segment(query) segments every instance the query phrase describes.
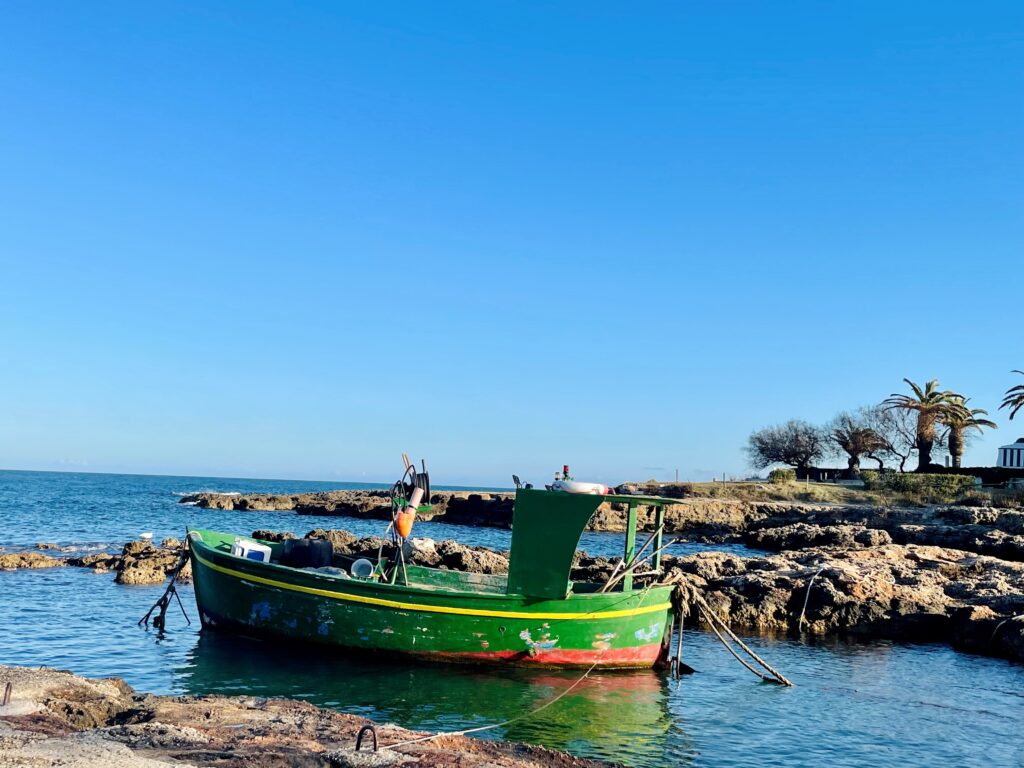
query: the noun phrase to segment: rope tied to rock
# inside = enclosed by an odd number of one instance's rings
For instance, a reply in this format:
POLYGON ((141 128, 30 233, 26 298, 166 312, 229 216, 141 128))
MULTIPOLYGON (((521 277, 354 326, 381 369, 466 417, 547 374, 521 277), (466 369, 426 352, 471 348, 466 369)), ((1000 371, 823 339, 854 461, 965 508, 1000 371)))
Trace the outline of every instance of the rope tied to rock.
POLYGON ((810 592, 814 582, 817 578, 827 567, 823 565, 810 579, 808 583, 803 604, 798 623, 798 631, 802 630, 805 619, 805 614, 808 604, 810 592))
POLYGON ((1024 618, 1024 613, 1008 617, 999 622, 995 627, 989 641, 990 644, 994 642, 997 634, 1002 627, 1009 622, 1024 618))

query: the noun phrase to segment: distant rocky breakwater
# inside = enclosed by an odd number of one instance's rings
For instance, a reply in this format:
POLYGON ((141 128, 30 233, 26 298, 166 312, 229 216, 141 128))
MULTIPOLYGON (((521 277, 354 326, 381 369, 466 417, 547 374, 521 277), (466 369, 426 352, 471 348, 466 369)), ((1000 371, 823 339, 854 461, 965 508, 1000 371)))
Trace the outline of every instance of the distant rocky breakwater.
MULTIPOLYGON (((298 515, 339 516, 384 520, 391 519, 390 491, 383 489, 365 490, 341 490, 325 492, 292 494, 226 494, 203 492, 185 495, 179 502, 212 509, 268 511, 295 511, 298 515)), ((437 491, 432 493, 429 501, 434 509, 418 515, 420 519, 442 521, 446 523, 509 528, 511 524, 514 494, 510 492, 437 491)))

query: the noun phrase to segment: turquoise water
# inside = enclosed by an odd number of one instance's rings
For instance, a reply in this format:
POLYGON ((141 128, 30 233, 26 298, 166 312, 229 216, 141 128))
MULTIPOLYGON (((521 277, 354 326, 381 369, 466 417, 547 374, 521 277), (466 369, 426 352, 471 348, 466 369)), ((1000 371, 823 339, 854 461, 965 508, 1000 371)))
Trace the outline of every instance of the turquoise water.
MULTIPOLYGON (((749 638, 749 642, 798 685, 790 690, 758 682, 704 632, 686 631, 686 660, 699 672, 676 683, 652 672, 596 674, 540 715, 481 735, 526 741, 637 766, 877 765, 1024 766, 1024 739, 1018 731, 1024 715, 1024 666, 958 653, 939 645, 804 643, 791 639, 749 638)), ((139 689, 162 693, 242 693, 289 696, 413 728, 454 729, 499 722, 542 704, 572 684, 579 674, 407 664, 398 660, 343 656, 200 632, 189 587, 180 590, 193 624, 171 613, 165 637, 135 626, 163 588, 115 586, 111 575, 68 568, 0 573, 0 663, 55 666, 91 676, 118 675, 139 689)), ((257 527, 303 532, 315 527, 345 527, 362 534, 381 533, 381 522, 297 516, 286 512, 226 512, 177 505, 179 494, 195 490, 287 492, 343 487, 336 483, 44 473, 0 472, 0 547, 22 548, 44 540, 96 549, 112 549, 146 529, 158 537, 180 535, 187 524, 248 532, 257 527)), ((507 547, 508 532, 419 522, 416 534, 507 547)), ((593 553, 615 553, 622 540, 611 534, 587 534, 582 546, 593 553)))

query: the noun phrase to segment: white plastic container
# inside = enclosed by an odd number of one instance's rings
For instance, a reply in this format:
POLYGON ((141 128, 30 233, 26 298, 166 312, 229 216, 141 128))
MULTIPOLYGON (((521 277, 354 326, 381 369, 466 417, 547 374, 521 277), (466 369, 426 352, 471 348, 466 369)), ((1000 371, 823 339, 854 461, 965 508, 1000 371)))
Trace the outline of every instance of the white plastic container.
POLYGON ((271 548, 266 545, 260 544, 254 541, 236 538, 231 549, 233 555, 256 561, 265 562, 270 562, 271 554, 271 548))

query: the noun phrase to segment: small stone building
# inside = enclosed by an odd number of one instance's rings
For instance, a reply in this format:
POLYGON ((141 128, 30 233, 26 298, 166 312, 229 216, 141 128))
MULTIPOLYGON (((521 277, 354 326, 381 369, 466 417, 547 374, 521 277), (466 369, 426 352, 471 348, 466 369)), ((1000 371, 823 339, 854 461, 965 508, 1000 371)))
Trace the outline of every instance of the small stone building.
POLYGON ((1013 444, 1004 446, 999 449, 997 466, 1003 468, 1008 468, 1019 469, 1024 468, 1024 436, 1013 444))

